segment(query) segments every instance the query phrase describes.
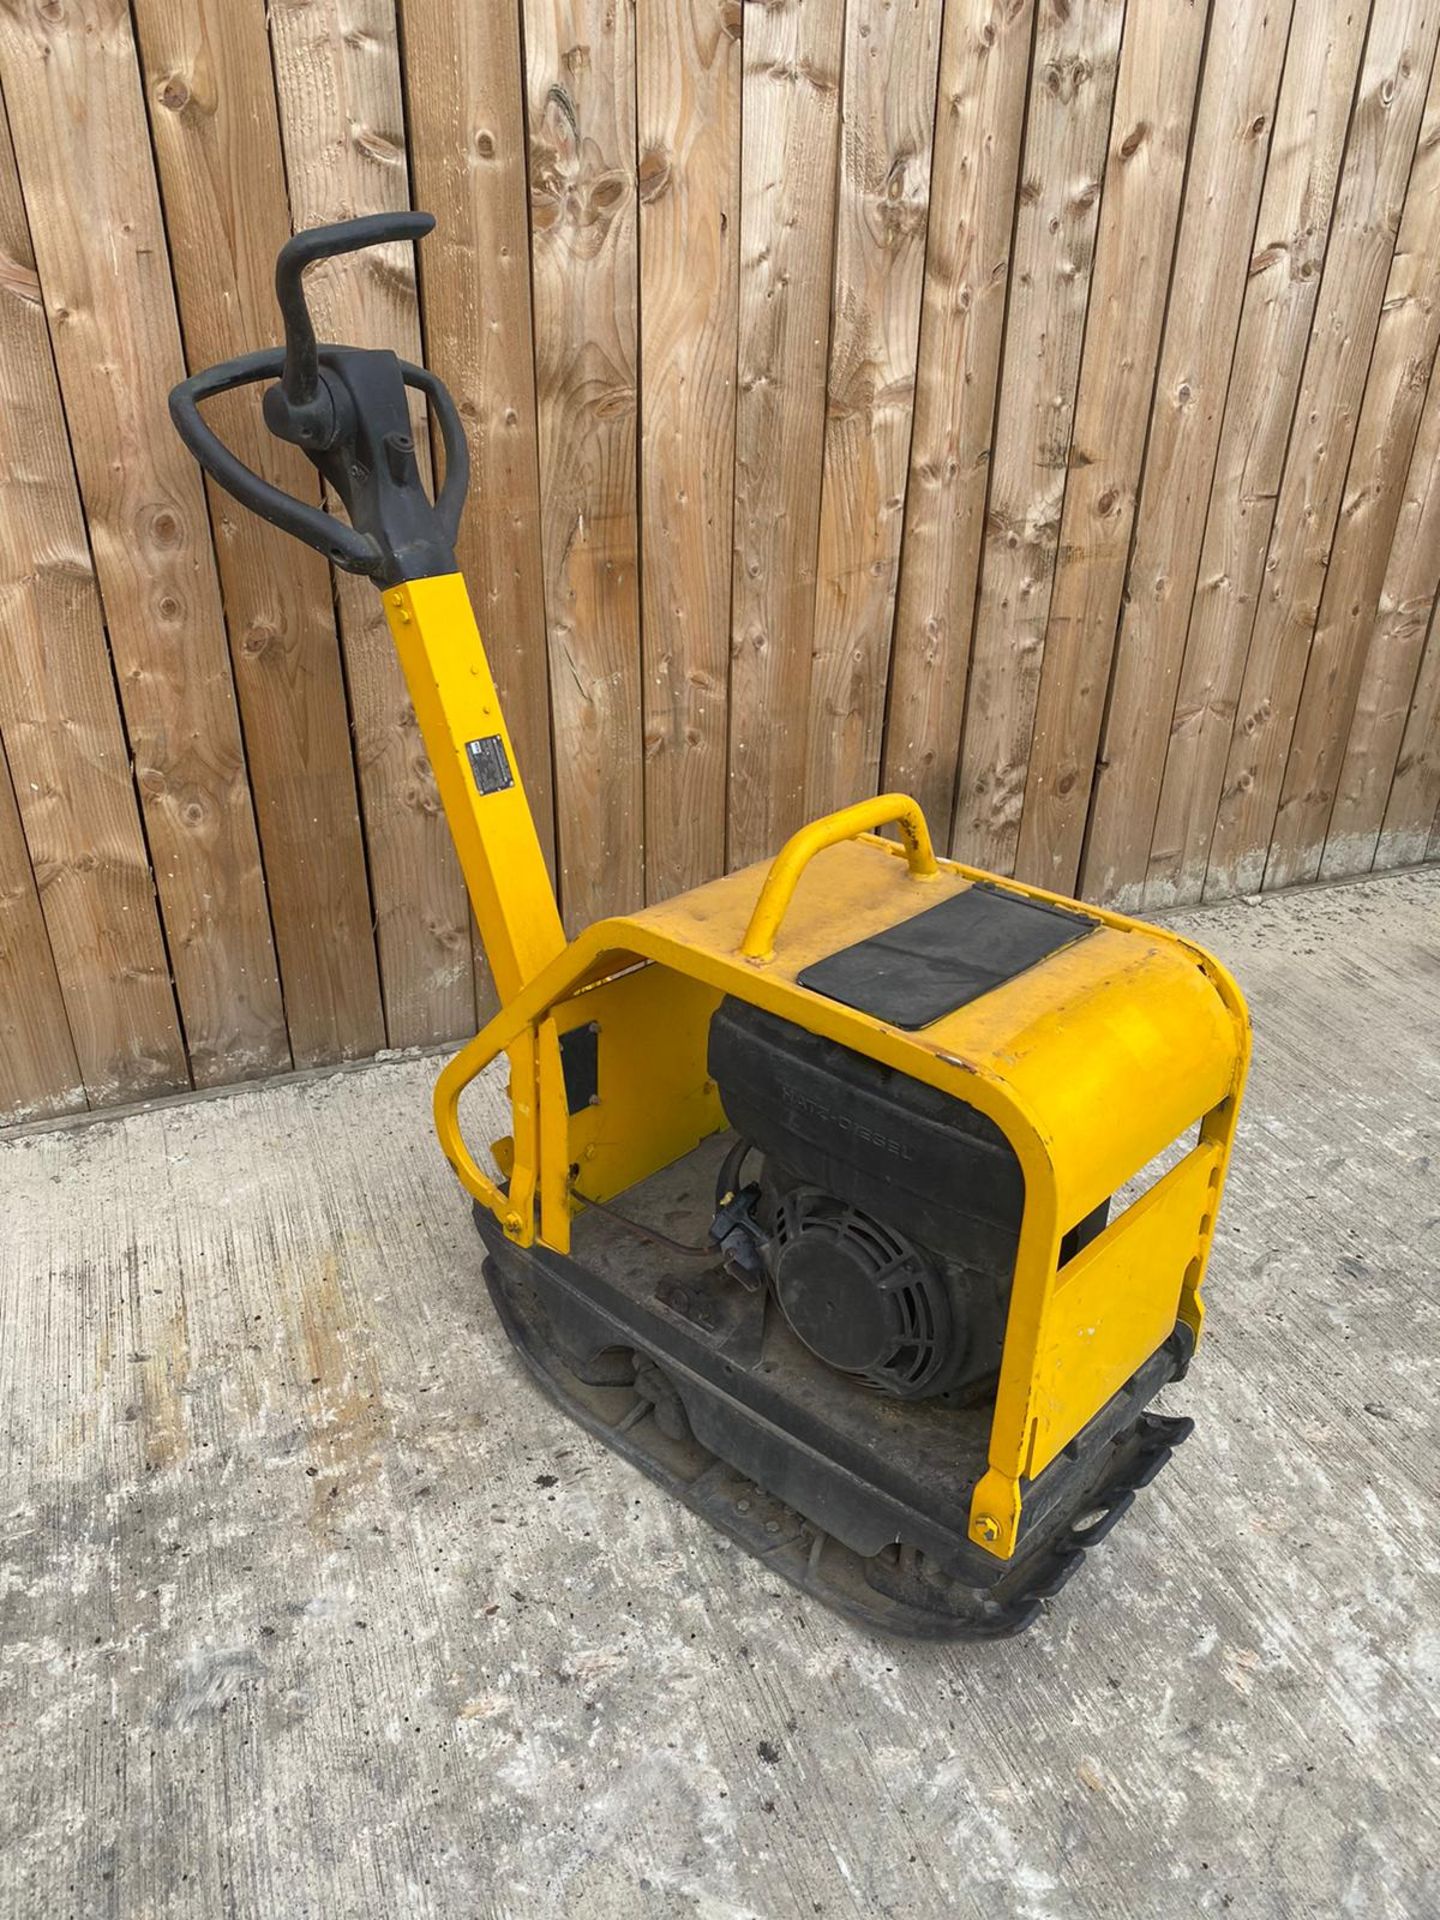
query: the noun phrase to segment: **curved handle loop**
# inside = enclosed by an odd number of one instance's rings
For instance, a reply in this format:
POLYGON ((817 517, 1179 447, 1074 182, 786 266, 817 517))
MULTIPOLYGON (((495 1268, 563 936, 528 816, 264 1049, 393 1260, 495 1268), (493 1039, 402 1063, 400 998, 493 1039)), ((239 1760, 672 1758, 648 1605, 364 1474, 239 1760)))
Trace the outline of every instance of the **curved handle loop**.
POLYGON ((511 1208, 499 1185, 484 1172, 474 1158, 465 1139, 460 1120, 459 1101, 466 1088, 498 1055, 500 1049, 489 1041, 488 1028, 465 1045, 442 1069, 433 1093, 433 1114, 440 1145, 461 1183, 470 1194, 503 1221, 511 1208))
POLYGON ((379 562, 379 545, 320 508, 285 492, 255 473, 225 445, 202 418, 199 402, 238 387, 283 375, 286 357, 284 348, 269 348, 245 355, 194 374, 176 386, 168 399, 173 424, 186 447, 215 482, 258 516, 320 550, 339 567, 366 574, 379 562))
POLYGON ((792 836, 773 860, 738 951, 744 958, 761 964, 774 958, 774 939, 804 868, 819 851, 890 823, 899 826, 912 878, 933 879, 939 872, 927 824, 918 802, 902 794, 888 794, 857 803, 814 821, 792 836))
POLYGON ((438 419, 444 456, 444 474, 433 504, 435 513, 449 542, 455 543, 470 480, 470 457, 468 441, 458 409, 447 387, 431 370, 400 360, 399 365, 406 385, 423 393, 438 419))
MULTIPOLYGON (((273 347, 245 355, 194 374, 171 390, 168 407, 175 427, 186 447, 215 482, 258 516, 311 545, 341 569, 371 577, 380 572, 387 561, 379 540, 350 526, 336 516, 273 485, 239 459, 210 428, 200 412, 200 402, 245 385, 283 377, 287 363, 286 349, 273 347)), ((432 508, 448 541, 454 544, 471 475, 468 443, 458 411, 445 385, 428 369, 396 360, 404 384, 423 393, 436 412, 444 451, 444 477, 432 508)), ((318 361, 323 367, 331 354, 349 351, 321 347, 318 361)))

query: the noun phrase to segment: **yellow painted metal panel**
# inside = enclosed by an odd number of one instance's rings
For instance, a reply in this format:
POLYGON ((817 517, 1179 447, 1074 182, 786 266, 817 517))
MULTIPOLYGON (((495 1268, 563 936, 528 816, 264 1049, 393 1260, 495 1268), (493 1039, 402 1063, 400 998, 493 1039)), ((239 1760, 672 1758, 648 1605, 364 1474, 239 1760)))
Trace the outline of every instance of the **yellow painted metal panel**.
POLYGON ((1235 1030, 1232 1015, 1191 954, 1169 939, 1102 928, 925 1031, 924 1041, 999 1077, 1041 1117, 1055 1156, 1062 1228, 1082 1218, 1228 1094, 1235 1075, 1235 1030))
POLYGON ((568 1117, 568 1162, 579 1169, 574 1183, 581 1194, 605 1201, 683 1155, 726 1124, 716 1087, 708 1074, 707 1055, 710 1018, 722 997, 716 989, 671 969, 653 965, 629 971, 555 1007, 554 1019, 561 1034, 593 1021, 598 1029, 598 1100, 568 1117))
POLYGON ((1184 1273, 1197 1252, 1221 1158, 1216 1148, 1200 1146, 1193 1150, 1066 1265, 1055 1281, 1033 1365, 1031 1440, 1025 1474, 1038 1475, 1174 1331, 1184 1273))
POLYGON ((500 998, 505 1001, 564 950, 565 942, 553 890, 463 578, 457 573, 415 581, 384 591, 384 606, 500 998), (496 742, 511 783, 495 791, 483 792, 469 749, 472 744, 496 742))
POLYGON ((537 1032, 537 1073, 540 1131, 540 1172, 539 1185, 541 1240, 558 1252, 570 1252, 570 1162, 567 1121, 567 1101, 558 1027, 553 1016, 540 1022, 537 1032))

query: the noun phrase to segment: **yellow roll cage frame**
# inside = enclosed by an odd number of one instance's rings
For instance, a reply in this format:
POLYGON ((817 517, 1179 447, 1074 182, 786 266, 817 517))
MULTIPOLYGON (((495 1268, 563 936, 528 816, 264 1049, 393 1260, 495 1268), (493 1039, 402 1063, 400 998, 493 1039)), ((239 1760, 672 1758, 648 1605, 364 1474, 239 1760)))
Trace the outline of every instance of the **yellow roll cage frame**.
POLYGON ((1249 1022, 1235 983, 1215 959, 1174 933, 1086 905, 1097 931, 920 1031, 904 1031, 803 988, 796 977, 811 963, 981 881, 1032 900, 1075 905, 1045 891, 936 857, 918 804, 893 794, 843 809, 803 828, 775 856, 649 908, 596 923, 568 943, 463 578, 456 572, 385 589, 384 604, 494 977, 502 1008, 442 1071, 435 1092, 436 1132, 458 1179, 515 1244, 570 1252, 571 1221, 588 1199, 603 1202, 676 1160, 727 1123, 705 1059, 710 1015, 731 994, 953 1096, 991 1118, 1008 1137, 1024 1173, 1025 1203, 985 1471, 971 1495, 969 1535, 1002 1560, 1015 1552, 1025 1484, 1043 1471, 1183 1321, 1198 1338, 1203 1316, 1202 1285, 1249 1059, 1249 1022), (466 1086, 503 1053, 509 1057, 512 1134, 493 1146, 501 1177, 486 1174, 463 1139, 458 1105, 466 1086), (1081 1251, 1061 1265, 1064 1235, 1194 1128, 1196 1140, 1081 1251), (570 1112, 560 1051, 564 1034, 587 1025, 597 1034, 598 1094, 589 1106, 570 1112), (485 790, 476 774, 472 747, 499 739, 511 781, 485 790))

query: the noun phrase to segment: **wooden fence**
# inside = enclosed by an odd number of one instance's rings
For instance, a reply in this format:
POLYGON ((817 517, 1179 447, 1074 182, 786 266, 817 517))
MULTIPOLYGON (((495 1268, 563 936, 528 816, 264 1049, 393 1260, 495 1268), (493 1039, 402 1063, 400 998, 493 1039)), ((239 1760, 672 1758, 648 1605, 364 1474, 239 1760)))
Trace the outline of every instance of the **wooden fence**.
MULTIPOLYGON (((414 203, 440 216, 418 262, 396 250, 311 276, 324 336, 424 356, 454 389, 471 433, 476 477, 461 546, 571 925, 767 854, 805 816, 883 787, 913 790, 957 856, 1099 898, 1152 908, 1440 856, 1440 381, 1429 380, 1440 329, 1440 0, 799 0, 74 0, 6 0, 0 18, 0 732, 0 1110, 13 1117, 111 1103, 468 1033, 488 993, 442 817, 373 593, 207 490, 166 422, 165 392, 187 370, 276 339, 271 263, 291 228, 414 203)), ((252 392, 213 409, 232 445, 273 480, 318 499, 310 469, 263 433, 252 392)))

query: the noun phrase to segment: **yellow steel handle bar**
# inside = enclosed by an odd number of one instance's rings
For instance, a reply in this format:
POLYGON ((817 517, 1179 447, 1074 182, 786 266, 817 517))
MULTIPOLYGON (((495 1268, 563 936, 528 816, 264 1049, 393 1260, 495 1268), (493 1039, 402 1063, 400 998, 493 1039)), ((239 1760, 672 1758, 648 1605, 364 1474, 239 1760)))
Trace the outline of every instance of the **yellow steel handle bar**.
POLYGON ((790 837, 772 862, 738 952, 747 959, 761 963, 773 959, 775 937, 805 867, 817 852, 891 823, 899 827, 911 875, 918 879, 932 879, 939 873, 929 830, 920 806, 913 798, 899 794, 888 794, 848 806, 811 823, 790 837))

